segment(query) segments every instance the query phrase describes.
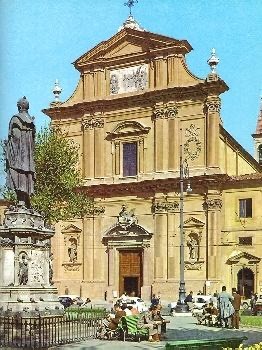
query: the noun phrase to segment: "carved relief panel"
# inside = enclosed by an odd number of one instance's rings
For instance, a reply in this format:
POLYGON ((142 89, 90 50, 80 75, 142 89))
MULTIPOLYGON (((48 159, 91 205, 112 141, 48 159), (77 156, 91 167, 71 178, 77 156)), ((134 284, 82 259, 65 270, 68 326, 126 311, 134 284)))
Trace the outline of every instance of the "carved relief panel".
POLYGON ((139 91, 143 91, 148 88, 148 66, 149 65, 145 64, 135 66, 123 68, 110 71, 110 95, 139 91))

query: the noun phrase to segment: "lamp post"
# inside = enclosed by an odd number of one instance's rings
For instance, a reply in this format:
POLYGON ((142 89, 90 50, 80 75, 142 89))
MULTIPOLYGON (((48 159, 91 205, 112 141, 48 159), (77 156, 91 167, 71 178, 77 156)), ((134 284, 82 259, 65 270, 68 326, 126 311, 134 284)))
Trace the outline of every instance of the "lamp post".
MULTIPOLYGON (((175 311, 179 313, 188 312, 188 306, 184 302, 186 295, 185 287, 184 272, 185 265, 184 262, 184 225, 183 227, 184 220, 183 215, 184 217, 184 180, 186 179, 188 180, 186 192, 188 193, 192 191, 189 180, 189 169, 188 165, 187 160, 183 160, 183 153, 182 144, 180 144, 180 206, 179 204, 180 212, 180 278, 179 293, 179 297, 175 311)), ((181 128, 180 131, 181 133, 181 128)))

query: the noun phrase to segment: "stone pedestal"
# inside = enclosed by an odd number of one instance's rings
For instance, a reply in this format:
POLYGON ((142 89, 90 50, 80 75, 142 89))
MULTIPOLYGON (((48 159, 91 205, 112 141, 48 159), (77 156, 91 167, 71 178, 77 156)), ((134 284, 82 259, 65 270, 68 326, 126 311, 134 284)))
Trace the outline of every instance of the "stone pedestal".
POLYGON ((52 286, 51 275, 52 277, 52 261, 50 257, 50 238, 54 235, 54 231, 50 228, 45 226, 44 220, 41 215, 33 210, 21 206, 11 207, 6 210, 3 224, 0 228, 0 314, 17 314, 25 316, 40 315, 58 315, 63 314, 63 306, 59 303, 57 295, 57 289, 52 286))

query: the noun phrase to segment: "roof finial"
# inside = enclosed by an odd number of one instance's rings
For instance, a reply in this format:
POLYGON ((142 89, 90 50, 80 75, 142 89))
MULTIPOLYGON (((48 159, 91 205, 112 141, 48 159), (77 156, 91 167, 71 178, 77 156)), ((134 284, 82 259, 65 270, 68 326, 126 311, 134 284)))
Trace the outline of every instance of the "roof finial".
POLYGON ((53 89, 54 98, 54 102, 60 102, 59 97, 62 91, 62 89, 59 85, 58 79, 55 80, 55 85, 53 89))
POLYGON ((129 0, 125 3, 124 4, 124 5, 129 7, 129 16, 132 16, 132 12, 131 8, 133 7, 135 3, 138 3, 138 0, 129 0))
POLYGON ((216 66, 217 66, 219 62, 219 58, 216 55, 216 51, 214 47, 211 51, 211 56, 207 62, 209 65, 211 69, 211 74, 217 74, 216 70, 216 66))

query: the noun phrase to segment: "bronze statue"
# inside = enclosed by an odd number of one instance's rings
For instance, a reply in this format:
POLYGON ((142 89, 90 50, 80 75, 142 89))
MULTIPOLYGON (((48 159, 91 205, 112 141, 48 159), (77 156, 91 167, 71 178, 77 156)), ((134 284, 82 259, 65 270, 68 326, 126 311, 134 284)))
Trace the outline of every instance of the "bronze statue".
POLYGON ((17 102, 18 111, 19 113, 13 116, 10 121, 9 126, 8 140, 6 142, 5 152, 6 156, 7 187, 15 191, 19 205, 24 205, 28 208, 30 208, 30 195, 32 195, 34 190, 35 172, 34 156, 35 136, 35 126, 32 117, 28 114, 29 104, 25 96, 17 102))

